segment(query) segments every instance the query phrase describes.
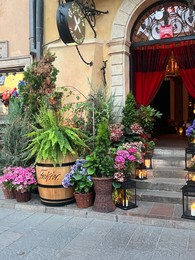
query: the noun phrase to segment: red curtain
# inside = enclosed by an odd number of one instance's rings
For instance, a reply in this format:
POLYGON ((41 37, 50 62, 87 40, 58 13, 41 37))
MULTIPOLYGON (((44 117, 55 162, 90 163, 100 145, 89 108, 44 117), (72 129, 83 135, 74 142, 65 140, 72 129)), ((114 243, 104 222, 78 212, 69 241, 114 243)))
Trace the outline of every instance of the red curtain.
POLYGON ((161 49, 159 46, 150 47, 152 46, 145 47, 141 49, 134 50, 132 51, 133 65, 134 70, 133 73, 133 79, 134 85, 133 87, 137 103, 146 106, 150 104, 156 93, 162 81, 165 74, 166 67, 169 58, 171 54, 171 49, 161 45, 161 49))
POLYGON ((180 74, 184 84, 190 95, 194 98, 195 98, 195 46, 192 42, 192 45, 189 41, 188 46, 185 41, 184 44, 186 45, 177 47, 175 46, 173 47, 173 51, 177 62, 179 67, 180 74))

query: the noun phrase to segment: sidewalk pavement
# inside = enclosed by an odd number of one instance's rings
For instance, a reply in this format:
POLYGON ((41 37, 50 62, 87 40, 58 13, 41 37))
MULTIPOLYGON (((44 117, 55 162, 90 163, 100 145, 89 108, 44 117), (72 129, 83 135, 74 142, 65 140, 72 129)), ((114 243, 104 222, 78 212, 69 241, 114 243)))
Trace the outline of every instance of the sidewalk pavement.
POLYGON ((138 201, 137 202, 138 207, 128 210, 123 210, 118 208, 113 212, 107 213, 103 213, 95 212, 92 207, 85 209, 81 209, 77 208, 76 203, 70 204, 65 206, 57 207, 51 207, 41 204, 38 194, 32 194, 32 199, 28 202, 24 203, 18 202, 14 199, 5 199, 2 191, 0 189, 0 208, 6 208, 24 210, 34 212, 53 214, 68 216, 73 216, 85 218, 93 218, 101 220, 106 220, 115 222, 119 222, 137 224, 141 224, 155 226, 186 229, 195 230, 195 220, 185 219, 181 218, 182 214, 182 204, 172 204, 156 202, 138 201))
POLYGON ((195 260, 195 222, 189 220, 181 219, 182 209, 182 205, 165 204, 161 203, 138 202, 138 207, 127 211, 117 208, 114 212, 108 213, 100 213, 93 211, 92 207, 87 209, 78 209, 75 203, 61 207, 47 207, 41 204, 38 195, 33 194, 32 200, 26 203, 18 203, 15 199, 9 200, 4 198, 2 192, 0 192, 0 260, 7 260, 93 260, 157 260, 195 260))

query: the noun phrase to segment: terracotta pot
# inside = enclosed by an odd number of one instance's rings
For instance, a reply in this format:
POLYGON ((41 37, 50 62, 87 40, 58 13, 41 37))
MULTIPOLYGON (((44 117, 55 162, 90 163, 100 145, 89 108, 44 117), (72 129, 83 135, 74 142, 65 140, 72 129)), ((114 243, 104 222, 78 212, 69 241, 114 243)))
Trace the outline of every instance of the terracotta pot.
POLYGON ((111 212, 115 210, 116 208, 112 198, 112 184, 113 178, 111 177, 103 177, 97 178, 99 177, 94 177, 92 178, 94 185, 95 195, 95 199, 93 209, 94 211, 103 212, 111 212))
POLYGON ((23 193, 22 193, 19 191, 15 191, 16 197, 16 201, 19 202, 26 202, 30 200, 31 198, 31 191, 27 191, 23 193))
POLYGON ((78 208, 87 208, 91 206, 92 206, 93 202, 94 194, 95 193, 91 192, 83 194, 78 192, 74 192, 74 195, 76 202, 78 208))

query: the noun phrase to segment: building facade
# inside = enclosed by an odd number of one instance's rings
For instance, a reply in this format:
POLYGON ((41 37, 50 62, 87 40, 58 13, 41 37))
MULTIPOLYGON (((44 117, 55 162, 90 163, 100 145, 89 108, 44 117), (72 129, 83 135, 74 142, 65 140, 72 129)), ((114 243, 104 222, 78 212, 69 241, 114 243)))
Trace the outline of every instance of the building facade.
MULTIPOLYGON (((57 86, 67 86, 75 88, 82 93, 83 98, 87 96, 91 87, 106 86, 116 96, 116 106, 122 107, 124 105, 127 93, 131 91, 137 95, 138 86, 136 85, 135 71, 137 50, 141 50, 146 52, 146 46, 159 46, 163 44, 170 46, 170 44, 191 41, 189 44, 194 45, 193 40, 195 37, 194 27, 195 19, 193 1, 182 0, 180 1, 170 1, 167 7, 167 1, 147 0, 106 0, 76 1, 87 10, 85 21, 85 38, 82 44, 75 46, 64 43, 60 37, 56 19, 59 6, 71 2, 63 0, 16 0, 1 1, 1 13, 0 17, 3 30, 0 33, 1 50, 0 65, 0 72, 6 73, 11 67, 15 67, 24 68, 37 59, 47 50, 56 54, 55 66, 59 69, 59 73, 57 81, 57 86), (164 26, 167 27, 172 23, 172 34, 161 38, 159 29, 164 26), (179 10, 177 13, 178 6, 184 14, 179 22, 174 23, 174 19, 181 14, 179 10), (40 19, 40 26, 35 26, 35 31, 32 30, 33 24, 37 22, 37 15, 40 19), (154 30, 158 36, 151 38, 147 32, 154 30), (149 24, 149 20, 154 18, 155 25, 149 24), (7 15, 10 11, 13 18, 13 22, 7 15), (188 24, 188 29, 185 29, 185 24, 188 24), (13 10, 18 9, 17 15, 13 10), (35 4, 34 12, 32 9, 35 4), (178 29, 182 32, 180 35, 178 29)), ((165 103, 168 108, 168 112, 163 110, 171 120, 177 121, 180 124, 189 119, 189 102, 194 102, 195 94, 192 93, 195 85, 192 85, 190 94, 183 81, 180 76, 174 75, 179 77, 166 77, 169 86, 167 99, 165 103)), ((156 83, 157 88, 153 97, 148 99, 147 104, 151 104, 155 97, 166 76, 165 74, 160 82, 156 83)), ((8 86, 0 86, 0 93, 8 86)), ((164 98, 165 93, 162 91, 161 97, 164 98)), ((142 86, 139 87, 142 96, 142 86)), ((145 60, 143 64, 148 64, 145 60)), ((194 63, 191 67, 195 68, 194 63)), ((164 90, 167 84, 164 84, 164 90)))

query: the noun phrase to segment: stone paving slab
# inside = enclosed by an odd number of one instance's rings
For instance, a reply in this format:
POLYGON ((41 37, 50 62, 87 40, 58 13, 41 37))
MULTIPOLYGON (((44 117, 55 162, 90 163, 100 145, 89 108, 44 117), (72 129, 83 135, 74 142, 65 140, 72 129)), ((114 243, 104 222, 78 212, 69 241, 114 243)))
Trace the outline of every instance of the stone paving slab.
MULTIPOLYGON (((116 222, 123 222, 143 224, 157 226, 167 227, 171 227, 195 230, 195 221, 181 218, 182 214, 182 205, 169 203, 156 202, 138 201, 137 203, 138 207, 133 209, 127 210, 123 210, 118 208, 113 212, 107 213, 103 213, 95 212, 92 207, 85 209, 78 209, 75 203, 68 205, 60 207, 51 207, 41 204, 38 194, 32 194, 32 198, 29 202, 23 203, 19 203, 14 199, 5 199, 1 190, 0 192, 0 208, 5 208, 5 215, 6 213, 6 209, 13 209, 24 210, 30 212, 38 212, 39 214, 43 213, 60 215, 64 215, 65 219, 70 216, 74 216, 86 218, 93 218, 111 221, 116 222)), ((48 220, 51 225, 53 230, 57 229, 59 224, 52 225, 52 219, 48 220)), ((28 212, 22 216, 25 219, 26 214, 28 217, 28 212)), ((14 225, 13 221, 6 225, 14 225)), ((7 222, 9 222, 9 215, 7 218, 7 222)), ((24 225, 28 225, 25 221, 24 221, 24 225)), ((15 216, 16 221, 18 216, 15 216)), ((37 218, 36 221, 40 221, 37 218)), ((0 214, 0 220, 1 218, 1 213, 0 214)), ((44 229, 44 226, 41 228, 44 229)))

